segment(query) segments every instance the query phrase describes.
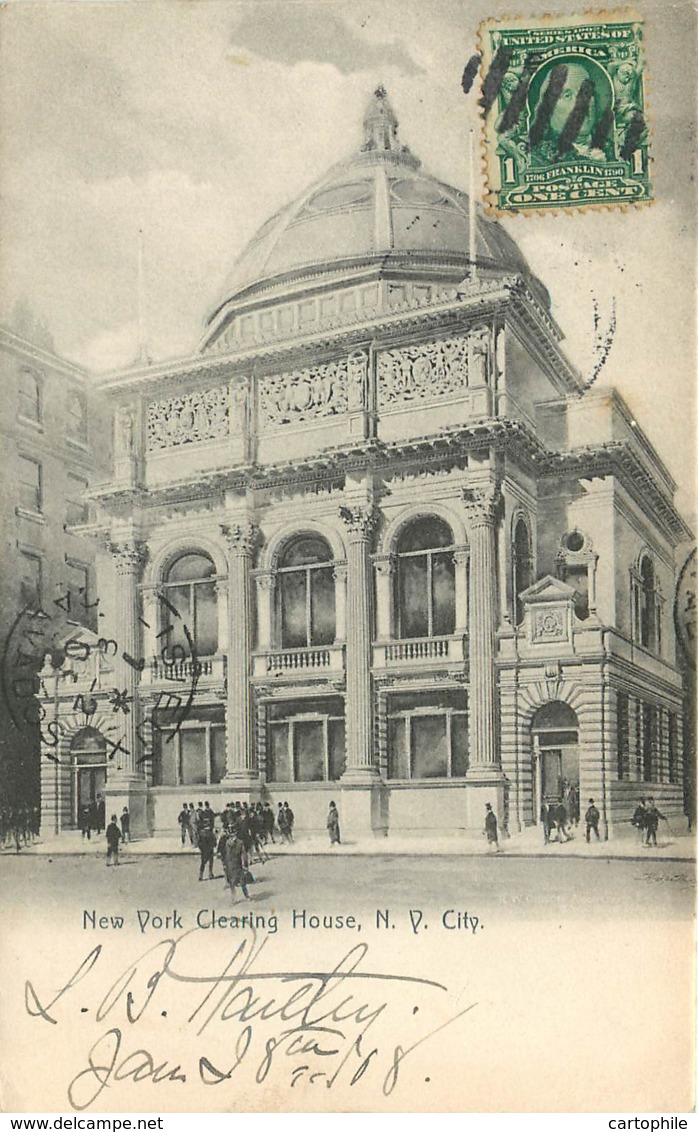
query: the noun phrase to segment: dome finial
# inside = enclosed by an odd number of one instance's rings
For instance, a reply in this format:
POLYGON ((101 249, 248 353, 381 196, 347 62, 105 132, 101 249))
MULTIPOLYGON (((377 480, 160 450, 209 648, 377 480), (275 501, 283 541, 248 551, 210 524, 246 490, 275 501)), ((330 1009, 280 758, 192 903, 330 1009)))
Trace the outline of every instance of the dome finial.
POLYGON ((363 151, 386 151, 399 152, 401 148, 398 139, 398 121, 390 103, 384 86, 381 82, 376 88, 366 111, 363 122, 364 132, 364 143, 362 147, 363 151))

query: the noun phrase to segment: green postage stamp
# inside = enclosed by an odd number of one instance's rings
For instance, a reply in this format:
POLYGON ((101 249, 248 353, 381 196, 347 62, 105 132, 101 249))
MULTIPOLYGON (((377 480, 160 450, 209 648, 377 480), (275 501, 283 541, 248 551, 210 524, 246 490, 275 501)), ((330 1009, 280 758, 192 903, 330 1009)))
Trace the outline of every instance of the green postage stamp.
POLYGON ((578 19, 566 17, 517 18, 485 21, 480 28, 483 127, 487 167, 487 202, 496 212, 622 206, 651 200, 648 142, 650 137, 645 114, 643 24, 632 12, 587 13, 578 19))

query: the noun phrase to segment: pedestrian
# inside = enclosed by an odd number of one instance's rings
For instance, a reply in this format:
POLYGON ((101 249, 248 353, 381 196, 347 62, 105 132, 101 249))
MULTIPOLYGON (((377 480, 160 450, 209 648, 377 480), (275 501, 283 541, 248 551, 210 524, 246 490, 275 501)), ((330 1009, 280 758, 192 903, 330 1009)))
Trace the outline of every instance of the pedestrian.
POLYGON ((560 842, 563 836, 566 842, 572 839, 566 828, 567 822, 567 811, 563 802, 559 802, 556 806, 551 807, 551 814, 554 814, 555 821, 557 828, 557 841, 560 842))
POLYGON ((585 815, 586 831, 586 842, 590 843, 590 835, 593 830, 597 840, 600 840, 599 828, 600 813, 594 802, 593 798, 590 798, 588 808, 585 815))
POLYGON ((95 799, 90 802, 88 809, 88 817, 89 829, 97 833, 99 820, 98 801, 95 799))
POLYGON ((105 829, 106 821, 106 804, 104 799, 101 794, 97 794, 96 807, 96 831, 99 835, 105 829))
POLYGON ((331 845, 337 844, 341 843, 340 835, 339 816, 335 802, 331 801, 329 807, 329 811, 327 819, 327 827, 331 845))
POLYGON ((123 807, 120 820, 123 844, 130 842, 130 814, 127 807, 123 807))
POLYGON ((657 832, 659 820, 667 820, 663 814, 659 811, 654 802, 653 798, 647 800, 646 819, 647 836, 646 845, 657 847, 657 832))
POLYGON ((286 816, 286 811, 285 811, 282 803, 278 803, 277 823, 281 836, 282 842, 289 841, 290 839, 286 816))
POLYGON ((107 849, 106 860, 107 867, 112 863, 117 867, 119 863, 119 844, 122 835, 118 824, 116 815, 112 815, 111 820, 106 830, 107 849))
POLYGON ((197 814, 197 833, 200 856, 199 881, 203 880, 206 866, 208 865, 209 879, 213 879, 213 859, 216 846, 215 831, 215 816, 207 800, 202 808, 199 803, 200 808, 197 814))
POLYGON ((79 825, 83 839, 91 840, 91 807, 88 805, 82 805, 79 809, 79 825))
POLYGON ((541 805, 540 818, 543 830, 544 840, 544 844, 549 844, 550 836, 550 822, 549 809, 547 804, 544 799, 541 805))
POLYGON ((269 802, 266 802, 264 809, 264 818, 265 828, 268 838, 270 838, 273 844, 275 844, 275 838, 274 834, 275 826, 275 818, 274 813, 269 802))
POLYGON ((247 887, 247 855, 242 840, 236 834, 225 838, 222 856, 227 885, 230 889, 232 901, 235 904, 235 888, 239 885, 245 899, 250 899, 247 887))
POLYGON ((485 826, 484 831, 487 838, 488 850, 494 849, 498 853, 502 851, 498 840, 498 827, 497 818, 491 806, 488 802, 485 807, 486 812, 485 817, 485 826))
POLYGON ((645 844, 647 836, 647 814, 646 799, 641 797, 632 817, 632 824, 637 828, 638 834, 638 839, 640 844, 645 844))
POLYGON ((580 805, 579 792, 575 783, 569 783, 565 800, 570 823, 576 827, 579 823, 580 815, 580 805))
POLYGON ((293 842, 293 830, 295 818, 294 813, 287 802, 284 802, 284 809, 289 842, 293 842))
POLYGON ((189 835, 190 843, 196 848, 198 848, 197 836, 196 813, 195 808, 193 803, 189 803, 189 835))
POLYGON ((191 835, 189 811, 187 804, 185 802, 178 816, 178 823, 180 827, 181 845, 183 848, 186 844, 187 836, 191 839, 191 835))

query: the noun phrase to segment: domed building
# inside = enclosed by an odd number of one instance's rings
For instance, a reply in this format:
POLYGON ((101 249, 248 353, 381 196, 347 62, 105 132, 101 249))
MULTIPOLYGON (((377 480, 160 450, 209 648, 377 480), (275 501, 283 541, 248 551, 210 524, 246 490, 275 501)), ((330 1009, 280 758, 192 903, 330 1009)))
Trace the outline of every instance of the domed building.
POLYGON ((682 692, 669 599, 675 589, 675 549, 689 534, 673 503, 674 482, 617 393, 588 391, 562 351, 547 292, 506 232, 461 191, 430 176, 399 138, 398 122, 383 87, 370 98, 358 149, 265 223, 239 257, 209 316, 198 355, 172 363, 136 367, 101 380, 114 416, 114 474, 92 496, 101 518, 82 533, 99 542, 100 634, 74 633, 61 668, 42 672, 43 706, 55 724, 60 759, 44 760, 44 810, 59 829, 74 827, 79 806, 99 789, 114 812, 128 804, 134 828, 155 833, 175 830, 182 805, 206 796, 216 811, 234 799, 291 804, 299 832, 323 831, 329 800, 336 800, 348 836, 480 832, 488 803, 511 835, 539 822, 543 803, 598 804, 604 836, 633 811, 638 794, 652 794, 666 815, 682 808, 682 692))

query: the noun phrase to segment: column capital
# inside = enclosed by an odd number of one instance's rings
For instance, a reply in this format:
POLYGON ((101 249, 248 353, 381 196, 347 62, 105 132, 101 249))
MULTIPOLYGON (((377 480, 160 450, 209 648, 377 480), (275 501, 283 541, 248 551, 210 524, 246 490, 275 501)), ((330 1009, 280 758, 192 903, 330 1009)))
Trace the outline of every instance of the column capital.
POLYGON ((457 547, 453 552, 453 559, 454 565, 458 568, 466 567, 470 560, 470 547, 457 547))
POLYGON ((378 515, 373 505, 340 506, 339 511, 340 517, 347 528, 350 540, 368 540, 378 521, 378 515))
POLYGON ((462 497, 472 526, 493 526, 498 517, 503 498, 499 484, 491 482, 463 488, 462 497))
POLYGON ((240 522, 233 522, 219 527, 225 539, 230 553, 241 556, 251 556, 261 541, 261 532, 258 525, 248 520, 240 522))
POLYGON ((333 568, 333 578, 335 582, 345 583, 347 579, 348 567, 347 563, 336 563, 333 568))
POLYGON ((146 561, 147 549, 145 542, 135 539, 110 542, 108 549, 115 560, 117 572, 123 575, 129 574, 136 575, 146 561))

